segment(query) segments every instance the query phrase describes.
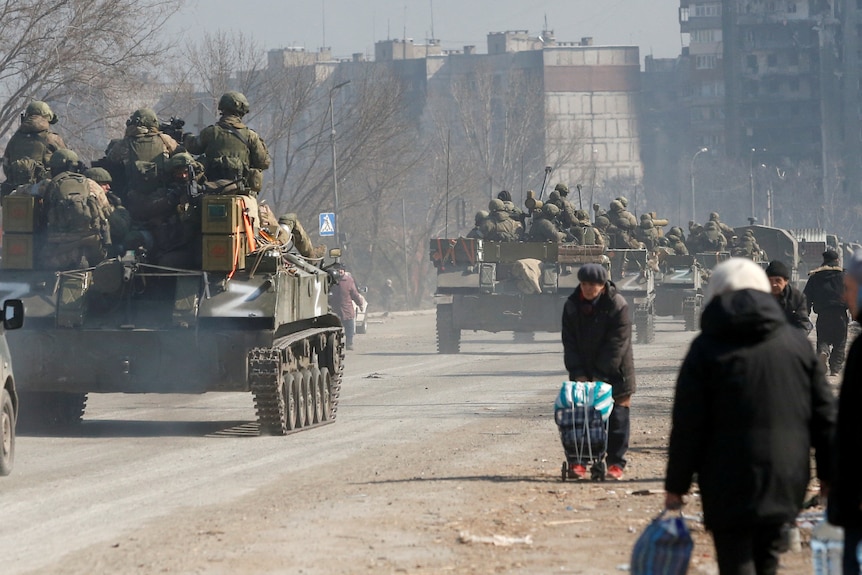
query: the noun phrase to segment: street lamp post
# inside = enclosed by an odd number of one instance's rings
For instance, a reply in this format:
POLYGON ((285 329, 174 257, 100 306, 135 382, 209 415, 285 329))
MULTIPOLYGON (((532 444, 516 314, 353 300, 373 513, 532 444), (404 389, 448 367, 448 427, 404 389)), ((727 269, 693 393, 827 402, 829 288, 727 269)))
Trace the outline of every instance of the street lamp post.
MULTIPOLYGON (((690 186, 692 209, 691 219, 696 221, 696 204, 695 185, 694 164, 697 157, 703 153, 708 152, 708 148, 702 146, 693 156, 690 165, 690 186)), ((680 222, 681 220, 681 214, 680 216, 680 222)))
POLYGON ((750 152, 749 167, 750 195, 750 214, 749 221, 753 224, 756 219, 755 212, 755 185, 753 167, 753 157, 756 151, 763 152, 767 150, 761 149, 751 148, 750 152))
POLYGON ((329 105, 330 125, 331 129, 330 134, 330 139, 332 160, 333 182, 334 206, 334 215, 333 230, 335 237, 335 246, 341 248, 341 243, 338 230, 339 226, 339 209, 338 188, 337 165, 336 148, 335 144, 336 136, 336 131, 334 122, 333 97, 334 92, 350 83, 350 79, 332 87, 329 91, 329 105))

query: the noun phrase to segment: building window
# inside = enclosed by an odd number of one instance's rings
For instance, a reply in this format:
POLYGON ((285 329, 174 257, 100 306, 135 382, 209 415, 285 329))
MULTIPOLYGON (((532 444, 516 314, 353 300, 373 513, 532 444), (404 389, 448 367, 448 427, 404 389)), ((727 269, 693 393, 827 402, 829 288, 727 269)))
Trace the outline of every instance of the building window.
POLYGON ((712 4, 703 4, 695 6, 695 17, 716 17, 721 15, 721 3, 714 3, 712 4))
POLYGON ((697 55, 695 61, 696 69, 715 69, 717 64, 717 59, 716 55, 697 55))
MULTIPOLYGON (((683 7, 680 7, 679 12, 679 23, 687 23, 689 19, 689 9, 688 5, 683 7)), ((862 0, 856 0, 861 2, 862 0)))
POLYGON ((756 55, 748 55, 746 58, 746 67, 750 70, 754 72, 758 71, 758 61, 756 55))
MULTIPOLYGON (((795 2, 789 2, 787 6, 787 12, 793 14, 797 12, 797 6, 795 2)), ((857 0, 857 2, 862 1, 862 0, 857 0)))

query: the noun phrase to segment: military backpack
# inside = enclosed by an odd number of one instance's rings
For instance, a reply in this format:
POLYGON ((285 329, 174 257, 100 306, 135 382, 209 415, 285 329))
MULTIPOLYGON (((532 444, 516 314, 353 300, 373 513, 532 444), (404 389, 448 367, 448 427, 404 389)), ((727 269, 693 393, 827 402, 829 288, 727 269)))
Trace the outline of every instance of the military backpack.
POLYGON ((129 189, 134 190, 151 192, 158 186, 159 178, 164 168, 164 161, 168 156, 168 149, 158 133, 150 133, 129 139, 128 144, 129 153, 126 163, 126 175, 129 189))
POLYGON ((9 161, 5 169, 8 183, 14 186, 38 182, 48 177, 46 164, 54 150, 48 143, 46 130, 39 132, 16 132, 12 137, 5 153, 9 161))
POLYGON ((74 173, 65 173, 52 180, 46 192, 46 202, 48 214, 48 233, 68 235, 72 238, 77 237, 82 238, 101 233, 103 217, 103 212, 95 195, 91 194, 86 178, 82 175, 74 173))
POLYGON ((213 126, 214 132, 213 140, 205 152, 205 172, 208 180, 218 180, 243 181, 249 176, 250 155, 248 141, 247 128, 240 129, 229 127, 225 127, 217 124, 213 126))

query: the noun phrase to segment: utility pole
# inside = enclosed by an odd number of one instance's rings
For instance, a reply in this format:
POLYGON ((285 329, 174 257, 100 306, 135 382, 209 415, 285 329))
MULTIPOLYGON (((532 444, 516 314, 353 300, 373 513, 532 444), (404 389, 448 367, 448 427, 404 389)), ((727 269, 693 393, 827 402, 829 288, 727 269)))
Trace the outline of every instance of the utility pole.
POLYGON ((335 144, 336 136, 336 132, 334 119, 333 98, 334 92, 350 83, 350 79, 332 87, 329 91, 329 103, 330 125, 331 129, 330 134, 331 153, 332 159, 333 183, 334 207, 334 216, 333 229, 335 237, 335 243, 337 248, 341 248, 341 239, 339 233, 339 205, 338 188, 337 165, 336 148, 335 144))

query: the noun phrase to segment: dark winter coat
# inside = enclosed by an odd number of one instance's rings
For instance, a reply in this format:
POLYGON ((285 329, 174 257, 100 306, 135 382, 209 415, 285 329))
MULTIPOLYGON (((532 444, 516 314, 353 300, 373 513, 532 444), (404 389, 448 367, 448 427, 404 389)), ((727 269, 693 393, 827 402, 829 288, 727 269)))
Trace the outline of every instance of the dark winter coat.
POLYGON ((627 301, 617 291, 614 283, 609 281, 594 305, 582 297, 579 285, 565 303, 562 319, 562 336, 565 366, 572 382, 582 377, 589 381, 603 381, 612 385, 615 399, 632 395, 636 389, 632 344, 632 325, 627 301))
POLYGON ((848 354, 845 371, 840 393, 835 443, 835 465, 829 496, 828 516, 831 523, 845 527, 862 528, 862 459, 859 452, 862 445, 862 417, 859 410, 862 405, 862 337, 855 339, 848 354))
POLYGON ((811 446, 816 449, 817 473, 822 480, 830 479, 830 441, 835 419, 835 403, 823 370, 803 332, 790 326, 772 294, 744 289, 719 296, 708 304, 702 316, 702 332, 693 342, 681 368, 676 385, 665 487, 669 493, 686 494, 696 473, 703 502, 705 525, 710 529, 738 528, 758 524, 775 524, 793 520, 801 508, 810 476, 809 462, 811 446))
POLYGON ((777 301, 784 312, 787 319, 790 325, 803 329, 808 333, 814 328, 808 316, 808 310, 806 297, 801 291, 794 286, 788 283, 777 297, 777 301))
POLYGON ((804 294, 807 299, 809 314, 813 306, 815 312, 820 313, 830 308, 848 309, 844 300, 844 286, 843 282, 844 272, 842 268, 837 266, 822 266, 810 272, 809 278, 804 289, 804 294))

